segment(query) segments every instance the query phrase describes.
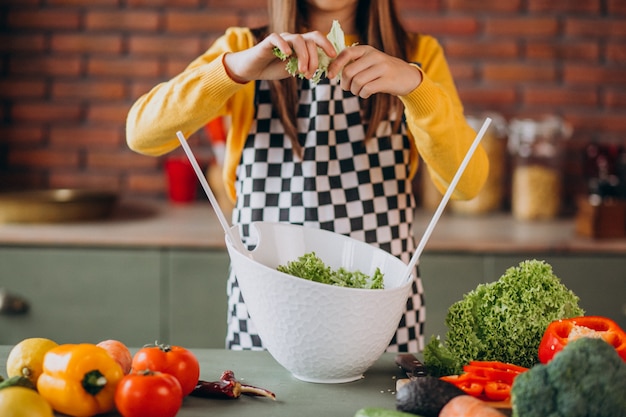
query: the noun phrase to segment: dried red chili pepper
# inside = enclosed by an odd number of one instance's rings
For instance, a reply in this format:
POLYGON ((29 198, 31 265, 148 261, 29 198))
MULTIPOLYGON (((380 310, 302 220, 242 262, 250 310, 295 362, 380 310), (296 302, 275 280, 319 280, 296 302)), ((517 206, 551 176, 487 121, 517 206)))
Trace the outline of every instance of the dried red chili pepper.
POLYGON ((238 398, 242 395, 261 396, 271 398, 275 400, 276 397, 274 393, 266 389, 244 384, 236 379, 233 371, 227 370, 222 373, 220 380, 211 382, 200 380, 190 395, 193 396, 207 398, 238 398))
POLYGON ((603 339, 614 347, 622 359, 626 362, 626 332, 614 321, 608 318, 600 316, 584 316, 574 318, 558 320, 554 321, 548 325, 540 343, 538 353, 538 357, 541 363, 547 363, 553 358, 555 354, 562 350, 565 345, 571 341, 581 337, 598 337, 603 339))

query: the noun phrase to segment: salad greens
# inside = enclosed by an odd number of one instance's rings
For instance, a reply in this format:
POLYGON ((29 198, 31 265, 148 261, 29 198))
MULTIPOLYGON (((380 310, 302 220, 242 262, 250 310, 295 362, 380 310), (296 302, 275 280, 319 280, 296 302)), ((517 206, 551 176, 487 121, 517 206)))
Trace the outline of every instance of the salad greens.
MULTIPOLYGON (((333 45, 338 54, 346 47, 344 33, 338 21, 334 20, 327 37, 333 45)), ((322 77, 326 74, 328 67, 332 61, 321 48, 317 47, 318 59, 318 68, 311 79, 311 83, 315 85, 319 83, 322 77)), ((273 50, 274 55, 283 61, 286 61, 286 70, 290 75, 295 76, 297 75, 301 78, 303 78, 303 74, 298 73, 298 61, 296 55, 285 55, 279 48, 275 47, 273 50)))
POLYGON ((313 281, 337 286, 367 289, 384 289, 383 274, 377 267, 372 277, 359 271, 351 272, 342 267, 334 271, 328 266, 313 252, 309 252, 298 258, 297 260, 288 262, 286 265, 278 265, 277 270, 297 277, 313 281))
POLYGON ((538 348, 544 332, 549 323, 555 320, 585 315, 583 310, 578 305, 579 297, 563 285, 558 277, 553 274, 552 267, 543 261, 533 260, 522 261, 517 267, 511 267, 495 282, 479 285, 450 307, 446 317, 447 332, 445 342, 434 336, 424 349, 424 361, 430 373, 434 375, 458 374, 462 371, 462 366, 472 360, 491 360, 510 363, 530 368, 538 362, 538 348))

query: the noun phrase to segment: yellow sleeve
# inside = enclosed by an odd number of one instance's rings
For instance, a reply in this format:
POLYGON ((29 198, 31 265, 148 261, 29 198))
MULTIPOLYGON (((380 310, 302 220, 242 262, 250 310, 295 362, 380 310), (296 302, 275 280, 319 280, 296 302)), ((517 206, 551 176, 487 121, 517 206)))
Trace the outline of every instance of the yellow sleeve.
MULTIPOLYGON (((129 110, 126 123, 126 138, 128 146, 133 150, 143 154, 157 156, 168 152, 180 145, 175 133, 180 129, 187 137, 204 126, 215 117, 229 113, 236 107, 239 112, 233 113, 240 117, 252 118, 253 102, 248 96, 253 91, 254 83, 240 84, 233 81, 228 75, 223 64, 224 53, 246 49, 253 45, 254 39, 248 28, 230 28, 202 55, 194 60, 184 71, 168 81, 159 84, 136 101, 129 110)), ((233 121, 233 126, 244 126, 233 121)))
MULTIPOLYGON (((436 39, 426 35, 414 35, 415 50, 409 60, 417 64, 423 76, 423 82, 408 95, 400 97, 405 106, 405 114, 409 131, 415 142, 418 152, 427 165, 432 179, 438 189, 444 194, 477 133, 466 122, 462 105, 441 46, 436 39)), ((486 153, 482 147, 478 147, 456 188, 453 199, 469 199, 474 197, 481 189, 488 175, 489 165, 486 153)))

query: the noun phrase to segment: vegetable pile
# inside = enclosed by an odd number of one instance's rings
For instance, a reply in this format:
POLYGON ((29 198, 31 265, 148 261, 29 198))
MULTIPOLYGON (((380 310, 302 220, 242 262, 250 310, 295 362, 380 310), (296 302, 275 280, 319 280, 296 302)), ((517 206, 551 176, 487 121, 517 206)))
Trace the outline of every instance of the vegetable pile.
POLYGON ((278 265, 277 270, 281 272, 301 278, 313 281, 331 285, 354 288, 371 289, 384 289, 383 273, 377 267, 372 277, 359 271, 351 272, 342 267, 334 270, 325 264, 313 251, 305 254, 294 261, 290 261, 285 265, 278 265))
POLYGON ((121 341, 107 340, 99 343, 61 344, 42 338, 30 338, 22 341, 13 347, 7 359, 8 380, 3 381, 0 376, 0 416, 27 415, 31 417, 53 417, 53 411, 73 417, 88 417, 117 411, 124 417, 174 417, 183 405, 183 398, 189 395, 214 398, 237 398, 242 395, 264 396, 275 399, 275 395, 268 390, 243 384, 236 380, 232 371, 225 371, 218 382, 199 381, 200 367, 197 357, 185 347, 160 344, 147 345, 140 349, 132 356, 130 351, 121 341))
POLYGON ((556 417, 609 417, 624 416, 626 412, 626 363, 612 346, 601 339, 590 337, 583 337, 569 343, 546 364, 538 364, 515 379, 512 390, 513 417, 551 416, 556 417))
POLYGON ((433 337, 424 350, 424 361, 430 374, 440 376, 462 373, 462 366, 473 360, 494 361, 510 363, 529 368, 538 362, 538 347, 546 327, 554 320, 581 316, 585 313, 578 305, 579 298, 561 283, 559 278, 554 275, 551 266, 542 261, 534 260, 522 261, 518 266, 507 269, 498 281, 479 285, 450 307, 446 317, 446 323, 448 330, 445 341, 433 337))
MULTIPOLYGON (((346 47, 344 33, 338 21, 334 20, 327 37, 334 47, 338 54, 346 47)), ((311 79, 311 83, 314 85, 318 84, 323 76, 327 73, 328 67, 332 61, 321 48, 317 47, 318 61, 318 68, 311 79)), ((285 55, 279 48, 275 47, 273 50, 273 54, 283 61, 286 61, 286 70, 290 75, 295 76, 304 77, 304 75, 298 72, 298 58, 294 55, 285 55)))

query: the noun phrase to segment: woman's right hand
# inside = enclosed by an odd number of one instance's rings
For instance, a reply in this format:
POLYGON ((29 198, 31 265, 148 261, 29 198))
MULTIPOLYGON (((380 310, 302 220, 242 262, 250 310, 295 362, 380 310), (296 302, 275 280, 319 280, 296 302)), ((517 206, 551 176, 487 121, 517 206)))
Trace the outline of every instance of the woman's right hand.
POLYGON ((284 33, 280 34, 272 33, 259 43, 251 48, 242 51, 229 53, 224 56, 224 64, 229 75, 235 82, 244 83, 255 80, 275 80, 287 78, 291 75, 285 70, 285 63, 276 57, 273 52, 274 47, 278 47, 285 55, 290 56, 294 54, 298 57, 298 72, 304 75, 304 77, 310 79, 318 68, 318 59, 317 48, 320 47, 329 57, 334 58, 337 54, 333 46, 324 34, 318 31, 314 31, 303 34, 296 34, 284 33))

